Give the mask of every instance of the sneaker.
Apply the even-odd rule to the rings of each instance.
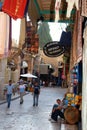
[[[62,123],[66,124],[66,120],[62,118],[61,120],[61,124]]]
[[[51,118],[47,119],[50,121],[53,119]]]
[[[50,119],[51,123],[56,123],[58,122],[52,119],[51,120]]]

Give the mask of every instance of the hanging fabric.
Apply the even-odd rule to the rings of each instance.
[[[1,59],[4,54],[5,45],[6,35],[6,14],[2,12],[0,12],[0,57]]]
[[[2,8],[2,2],[0,2],[0,12]]]
[[[3,11],[10,15],[13,19],[22,18],[24,17],[25,7],[26,9],[27,0],[4,0],[3,6],[2,7],[2,11]]]
[[[10,18],[6,13],[2,12],[0,12],[0,58],[7,57],[9,52],[9,40],[10,26]]]
[[[82,59],[82,21],[83,19],[81,15],[80,16],[80,11],[78,11],[78,26],[77,35],[78,33],[77,40],[77,62],[80,62]]]
[[[66,1],[68,4],[67,11],[67,15],[65,16],[69,18],[74,5],[75,5],[76,9],[79,10],[79,0],[66,0]]]
[[[82,100],[83,98],[82,103],[82,118],[83,122],[81,123],[83,123],[82,128],[82,130],[87,130],[87,81],[86,83],[87,75],[87,25],[84,30],[83,36],[84,40],[83,49],[83,68],[81,69],[83,69],[82,73],[83,72],[82,74],[83,76],[82,80],[83,78],[82,91]]]
[[[87,17],[87,0],[82,0],[82,16],[83,16]]]
[[[25,9],[24,16],[26,16],[28,9],[29,1],[31,0],[27,0],[26,6]]]
[[[70,55],[71,53],[70,58],[70,71],[76,63],[77,57],[77,32],[78,28],[77,30],[78,26],[78,19],[77,14],[76,12],[75,21],[73,32],[72,41],[71,47],[71,51]]]
[[[73,62],[73,67],[77,62],[77,40],[78,32],[77,34],[78,26],[78,14],[76,10],[76,14],[75,21],[74,28],[72,42],[72,47],[73,45],[72,50],[72,54],[73,58],[72,56],[73,60],[72,58]]]
[[[6,17],[6,36],[5,40],[7,40],[5,42],[4,55],[6,58],[8,56],[9,50],[9,41],[10,29],[10,18],[7,14]]]
[[[66,19],[66,16],[67,4],[66,0],[61,0],[61,2],[59,12],[62,12],[58,14],[60,15],[59,16],[60,20],[62,20]]]
[[[71,47],[72,54],[71,52],[72,55],[70,63],[71,68],[73,68],[74,65],[78,63],[82,60],[82,16],[80,16],[80,11],[76,11],[76,15],[74,27],[73,33],[72,44],[72,49]]]
[[[56,0],[55,5],[55,21],[56,23],[59,19],[59,10],[61,2],[61,0]]]
[[[12,43],[12,21],[10,16],[9,19],[10,17],[9,23],[10,21],[9,30],[10,28],[9,33],[9,48],[8,46],[9,50],[9,54],[11,49]]]
[[[71,31],[66,31],[68,32],[63,31],[61,35],[60,42],[59,40],[60,45],[62,45],[67,49],[68,46],[70,49],[71,43],[71,37],[72,39],[71,35]]]

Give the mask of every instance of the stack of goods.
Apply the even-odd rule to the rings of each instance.
[[[80,106],[82,100],[82,96],[78,95],[76,95],[73,93],[67,93],[66,96],[65,100],[67,101],[65,101],[66,105],[71,106],[75,106],[79,105]]]

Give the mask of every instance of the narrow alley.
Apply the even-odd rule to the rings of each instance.
[[[7,103],[0,105],[0,130],[78,130],[77,126],[75,125],[71,125],[63,123],[60,119],[57,123],[53,123],[49,121],[49,116],[52,109],[52,107],[56,100],[58,98],[62,99],[64,94],[67,90],[66,88],[61,88],[57,87],[51,88],[47,87],[45,88],[41,88],[41,90],[39,98],[39,105],[34,107],[33,106],[33,98],[32,93],[30,93],[24,96],[24,102],[21,106],[20,103],[19,98],[11,102],[11,108],[9,109],[7,109]]]

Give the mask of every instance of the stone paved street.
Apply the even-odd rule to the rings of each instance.
[[[46,88],[41,88],[41,91],[39,99],[39,103],[38,107],[33,107],[33,98],[31,93],[30,93],[25,96],[24,97],[24,104],[20,105],[19,100],[19,98],[11,102],[11,108],[9,109],[7,109],[7,103],[0,105],[0,130],[78,130],[77,126],[75,125],[64,124],[61,120],[57,123],[52,123],[48,120],[52,107],[55,102],[56,98],[61,98],[62,100],[64,93],[68,90],[64,88],[62,89],[57,87],[53,88],[48,88],[48,87]]]

